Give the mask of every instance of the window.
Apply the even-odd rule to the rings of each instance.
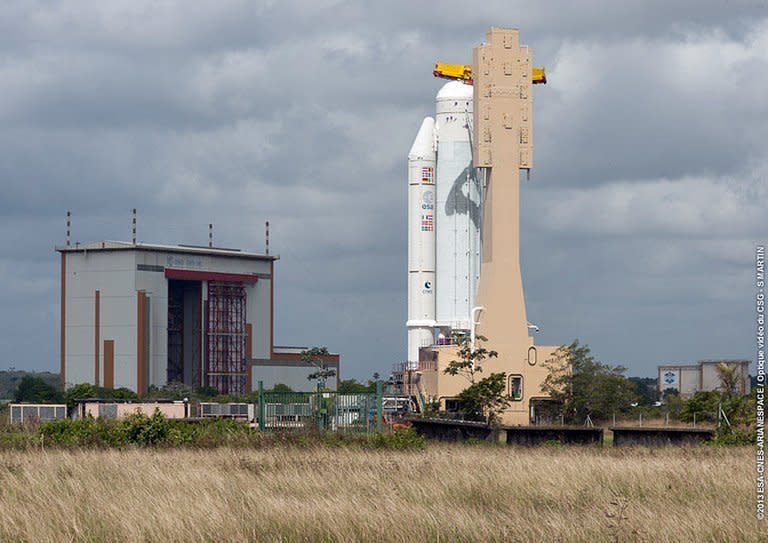
[[[528,361],[529,365],[533,366],[536,365],[537,361],[537,352],[536,348],[532,346],[528,350]]]
[[[449,399],[451,398],[445,400],[445,411],[449,413],[454,413],[459,412],[461,408],[460,401],[456,399]]]
[[[520,375],[511,375],[509,378],[509,384],[510,396],[513,400],[517,401],[522,400],[523,396],[523,377]]]

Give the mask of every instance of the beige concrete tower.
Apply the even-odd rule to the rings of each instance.
[[[473,158],[475,167],[487,168],[483,223],[482,263],[477,299],[476,333],[489,338],[501,357],[523,360],[531,341],[528,332],[519,256],[520,224],[520,169],[531,169],[532,70],[530,49],[519,46],[518,30],[491,28],[487,33],[487,42],[475,48],[473,54],[473,72],[475,91]]]
[[[487,347],[498,352],[498,364],[494,361],[492,371],[504,370],[507,374],[510,395],[518,399],[504,417],[506,423],[526,424],[532,415],[530,400],[545,397],[540,388],[548,372],[541,364],[552,355],[557,346],[535,346],[529,334],[520,264],[520,170],[530,171],[532,167],[532,89],[534,69],[531,62],[531,50],[527,47],[520,47],[518,31],[513,29],[491,28],[487,33],[486,42],[473,50],[473,74],[475,86],[473,156],[474,166],[486,169],[481,274],[478,288],[475,333],[488,338]]]

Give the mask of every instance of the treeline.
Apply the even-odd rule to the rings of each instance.
[[[93,398],[126,400],[153,399],[208,401],[225,402],[256,401],[258,396],[257,391],[244,395],[223,395],[211,387],[192,388],[181,383],[170,383],[162,387],[150,386],[148,392],[140,398],[136,393],[126,388],[108,389],[83,383],[72,386],[62,394],[58,387],[58,375],[50,374],[53,378],[36,374],[25,374],[19,377],[13,391],[7,397],[17,402],[38,403],[65,403],[72,408],[78,400]],[[376,381],[372,380],[362,383],[354,379],[340,380],[338,392],[346,394],[376,393]],[[276,384],[274,387],[264,390],[271,393],[299,393],[285,384]]]
[[[36,388],[43,390],[51,390],[55,392],[59,387],[59,374],[48,372],[31,372],[16,370],[10,370],[6,371],[0,371],[0,400],[15,400],[17,390],[22,383],[26,379],[28,387],[30,377]]]
[[[593,357],[588,345],[581,345],[577,340],[569,345],[561,348],[553,359],[546,362],[549,372],[542,388],[552,399],[540,406],[541,412],[566,424],[577,425],[607,423],[618,420],[636,417],[643,414],[650,418],[663,417],[686,423],[701,422],[718,422],[718,438],[720,442],[749,443],[755,439],[754,415],[755,411],[755,389],[749,397],[738,394],[738,376],[736,367],[723,364],[717,367],[721,390],[699,392],[689,398],[681,398],[675,390],[665,390],[659,406],[657,391],[650,386],[654,379],[628,378],[624,376],[626,368],[602,363]]]

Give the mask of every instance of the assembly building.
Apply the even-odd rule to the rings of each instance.
[[[306,377],[316,369],[301,360],[302,347],[280,347],[274,345],[274,285],[276,256],[223,248],[179,245],[159,245],[131,242],[99,241],[56,247],[61,257],[61,381],[63,390],[81,382],[108,388],[126,387],[142,395],[153,385],[159,387],[175,381],[193,387],[211,387],[224,394],[241,395],[253,390],[259,380],[268,388],[280,382],[296,390],[311,390],[315,385]],[[326,384],[335,390],[339,377],[339,355],[325,356],[325,366],[336,369],[336,377]]]

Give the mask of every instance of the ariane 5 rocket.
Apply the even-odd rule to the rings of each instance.
[[[436,118],[424,118],[408,156],[409,211],[408,232],[408,369],[417,369],[420,348],[444,341],[454,330],[468,331],[471,325],[471,311],[474,306],[480,269],[483,191],[472,163],[471,141],[473,109],[473,87],[453,80],[442,87],[436,96]]]

